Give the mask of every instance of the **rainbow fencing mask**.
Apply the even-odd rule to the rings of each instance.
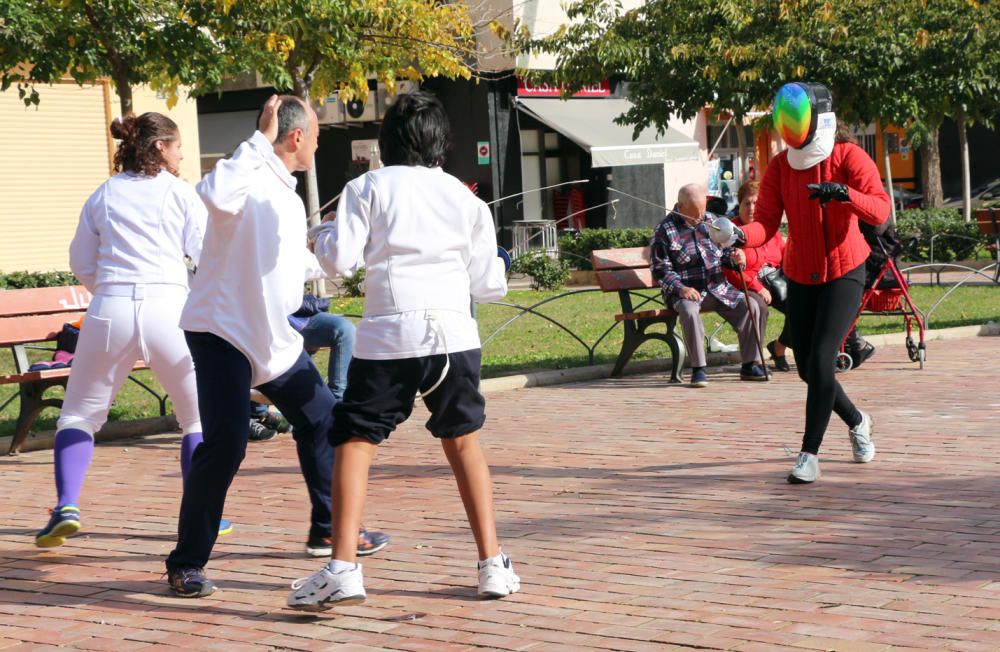
[[[827,158],[833,150],[837,128],[835,115],[832,109],[832,95],[826,87],[819,83],[807,82],[794,82],[783,85],[776,94],[773,106],[773,121],[778,134],[788,147],[788,162],[795,169],[807,169]]]

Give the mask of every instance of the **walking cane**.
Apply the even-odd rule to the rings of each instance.
[[[762,338],[762,334],[760,333],[758,320],[754,319],[750,307],[751,300],[746,280],[743,274],[745,266],[741,264],[739,265],[740,279],[745,300],[747,303],[748,313],[751,320],[758,351],[761,361],[761,366],[764,372],[766,381],[770,381],[770,373],[767,367]]]

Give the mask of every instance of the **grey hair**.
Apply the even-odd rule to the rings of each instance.
[[[701,198],[707,196],[707,188],[701,184],[693,183],[689,183],[681,187],[678,192],[677,200],[678,204],[689,205]]]
[[[300,129],[305,133],[309,133],[310,122],[308,113],[305,104],[301,99],[291,95],[280,95],[281,104],[277,110],[278,124],[278,130],[275,142],[280,144],[293,130]]]

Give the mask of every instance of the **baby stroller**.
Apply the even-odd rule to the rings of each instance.
[[[919,368],[923,369],[926,356],[924,321],[920,312],[914,304],[910,295],[908,283],[900,271],[896,260],[901,248],[892,233],[883,233],[868,240],[873,247],[873,251],[867,262],[866,277],[866,285],[862,298],[861,305],[852,325],[852,330],[856,327],[858,319],[863,315],[900,315],[904,318],[906,329],[905,344],[910,361],[919,363]],[[850,371],[855,362],[842,343],[836,362],[837,372]],[[918,341],[914,341],[914,323],[918,332]]]

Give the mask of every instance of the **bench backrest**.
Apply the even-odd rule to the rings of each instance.
[[[82,286],[63,286],[59,287],[22,289],[0,291],[0,347],[55,339],[64,323],[75,321],[85,312],[92,298],[91,293]]]
[[[657,288],[658,284],[654,281],[650,267],[650,246],[643,247],[598,250],[592,251],[592,261],[593,267],[597,274],[598,283],[603,291],[613,291]]]
[[[991,209],[976,209],[975,216],[980,233],[987,236],[995,237],[1000,235],[1000,208],[995,208]]]

